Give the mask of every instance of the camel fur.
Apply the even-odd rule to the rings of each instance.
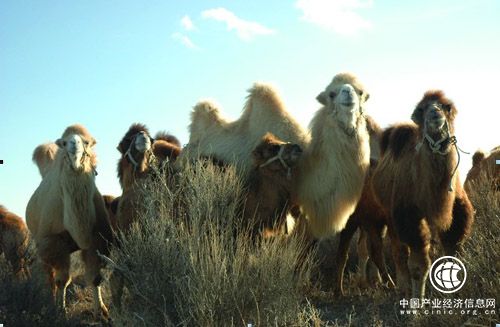
[[[252,153],[253,161],[253,167],[249,173],[248,184],[248,193],[246,198],[245,211],[245,220],[253,225],[253,231],[252,236],[256,236],[263,232],[267,237],[279,232],[279,231],[286,221],[286,215],[290,208],[291,204],[291,194],[294,180],[297,175],[296,166],[301,157],[302,151],[299,145],[283,142],[270,133],[267,133],[262,139],[261,143],[256,147]]]
[[[0,205],[0,254],[4,253],[6,260],[11,264],[14,274],[18,277],[29,277],[29,271],[27,253],[30,237],[27,227],[22,218],[7,210],[4,206]]]
[[[208,101],[202,101],[196,104],[191,114],[190,137],[188,146],[185,148],[183,158],[194,159],[201,157],[209,157],[228,164],[235,164],[238,170],[244,175],[252,168],[252,152],[261,141],[263,136],[268,132],[272,132],[278,139],[297,144],[303,149],[309,141],[309,135],[294,119],[289,113],[277,91],[271,85],[256,83],[248,91],[249,93],[240,118],[234,121],[229,121],[221,117],[219,109],[215,103]]]
[[[128,231],[131,224],[137,220],[143,201],[143,195],[141,191],[141,184],[150,174],[158,172],[170,174],[172,173],[171,167],[181,152],[180,143],[175,137],[164,133],[158,133],[155,139],[151,137],[148,129],[144,124],[132,124],[120,142],[117,148],[121,155],[118,164],[118,177],[123,191],[120,197],[111,201],[108,200],[110,209],[114,218],[113,225],[115,231],[124,233]],[[118,271],[113,271],[110,281],[113,302],[117,307],[121,307],[121,301],[124,282],[123,278]]]
[[[55,141],[59,148],[53,162],[29,201],[26,212],[26,221],[36,243],[38,253],[45,267],[56,302],[60,307],[65,308],[65,294],[66,288],[70,281],[70,254],[78,249],[82,250],[82,258],[85,265],[87,282],[93,286],[94,304],[94,314],[102,314],[107,317],[107,309],[102,300],[99,286],[102,279],[100,272],[102,264],[97,252],[106,254],[108,250],[107,240],[111,238],[111,231],[103,200],[95,184],[95,168],[97,160],[93,148],[96,142],[84,126],[80,125],[72,125],[65,130],[61,138]]]
[[[369,136],[366,125],[366,119],[363,114],[365,103],[368,98],[368,94],[357,78],[350,73],[342,73],[335,76],[325,90],[318,95],[317,99],[323,106],[316,114],[310,124],[311,140],[305,151],[303,159],[299,167],[300,172],[296,189],[296,200],[300,206],[303,213],[307,216],[310,232],[317,237],[325,236],[340,231],[344,228],[349,217],[354,211],[361,195],[370,157]]]
[[[478,186],[477,183],[491,183],[492,190],[500,193],[500,165],[496,164],[496,160],[500,160],[500,146],[497,146],[488,153],[478,150],[473,156],[473,165],[467,175],[464,185],[465,190],[469,193],[473,191]]]
[[[453,103],[440,91],[428,91],[417,105],[411,117],[414,123],[398,124],[386,129],[383,133],[381,143],[382,156],[373,175],[372,184],[375,195],[389,217],[388,224],[394,260],[396,264],[398,286],[404,290],[407,296],[419,298],[425,295],[425,284],[430,265],[429,250],[432,230],[439,235],[447,255],[453,255],[460,249],[460,245],[470,232],[473,220],[473,208],[460,183],[457,168],[457,157],[454,133],[454,121],[457,111]]]

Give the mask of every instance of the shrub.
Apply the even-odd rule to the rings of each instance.
[[[242,182],[231,168],[221,169],[206,163],[198,163],[185,169],[179,176],[174,187],[169,187],[167,180],[156,174],[141,186],[143,208],[138,209],[138,220],[127,233],[119,235],[120,246],[114,248],[110,256],[117,268],[125,277],[128,293],[122,312],[111,310],[112,318],[120,325],[169,325],[173,324],[210,326],[227,325],[283,325],[298,324],[302,321],[317,321],[318,312],[309,306],[307,310],[302,308],[305,299],[300,290],[307,285],[313,264],[310,256],[303,254],[304,247],[300,240],[294,238],[265,240],[256,244],[251,240],[249,227],[242,219],[242,200],[245,190]]]

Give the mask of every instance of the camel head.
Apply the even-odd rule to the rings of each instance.
[[[364,110],[364,106],[369,97],[363,86],[354,75],[347,73],[342,73],[336,75],[326,89],[317,96],[317,100],[323,105],[325,106],[330,113],[332,118],[338,122],[349,134],[354,132],[356,128],[358,119],[362,116]]]
[[[276,174],[285,175],[290,179],[291,169],[296,166],[302,155],[302,150],[300,145],[282,142],[270,133],[267,133],[262,140],[257,146],[252,153],[254,167],[256,167],[262,172],[269,175],[276,176]]]
[[[445,97],[444,93],[441,91],[427,91],[422,99],[418,104],[412,115],[412,119],[419,127],[422,132],[427,134],[434,140],[445,138],[454,134],[454,121],[457,111],[452,101]]]
[[[79,172],[87,172],[94,171],[96,164],[96,157],[93,148],[96,143],[95,139],[90,135],[86,128],[80,125],[72,125],[67,128],[60,139],[56,141],[57,146],[61,149],[63,154],[73,170]]]
[[[146,126],[141,124],[133,124],[122,139],[117,148],[122,155],[122,161],[125,160],[135,169],[144,170],[151,154],[151,150],[154,139],[152,139]]]

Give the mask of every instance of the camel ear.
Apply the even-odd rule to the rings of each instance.
[[[93,138],[91,138],[90,146],[92,147],[92,146],[96,145],[97,141]]]
[[[124,152],[122,149],[122,143],[120,143],[116,148],[119,152],[123,154]]]
[[[327,103],[327,96],[326,91],[321,92],[317,97],[316,96],[317,101],[323,105],[326,105]]]
[[[370,94],[366,92],[364,94],[364,102],[368,101],[369,97],[370,99]]]
[[[57,139],[55,143],[59,148],[64,148],[66,144],[66,142],[62,139]]]

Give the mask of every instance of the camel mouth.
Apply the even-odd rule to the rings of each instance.
[[[446,118],[444,117],[436,117],[438,118],[434,118],[428,119],[427,124],[430,128],[432,130],[437,131],[441,131],[444,127],[446,122]]]
[[[151,142],[150,138],[145,135],[140,134],[136,139],[135,142],[135,146],[136,150],[142,153],[143,153],[151,149]]]

